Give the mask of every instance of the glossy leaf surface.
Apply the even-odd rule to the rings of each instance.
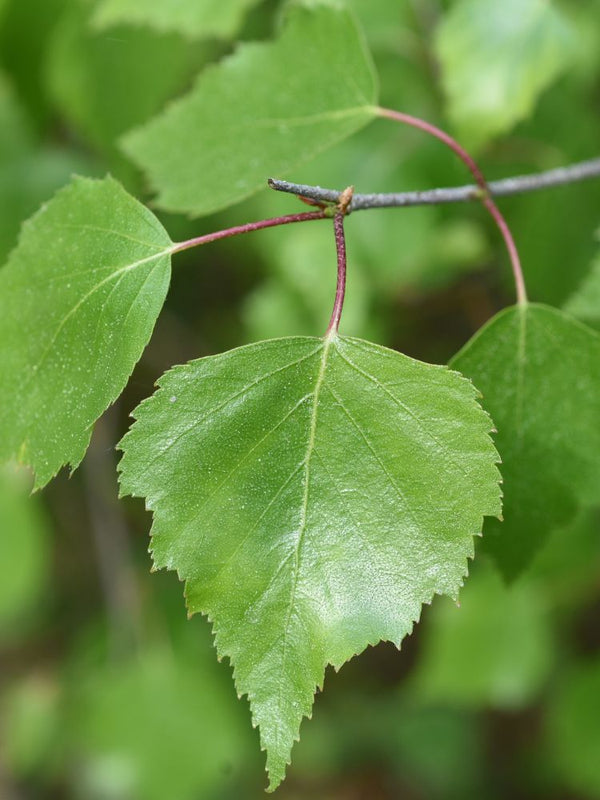
[[[442,69],[442,82],[448,105],[448,112],[460,135],[471,146],[484,143],[496,135],[508,130],[532,111],[539,96],[566,67],[574,55],[575,37],[566,20],[555,5],[539,0],[507,0],[501,4],[493,0],[460,0],[451,6],[437,31],[436,50]]]
[[[155,567],[174,569],[184,581],[189,613],[203,612],[214,622],[217,650],[231,659],[238,691],[249,696],[254,720],[260,727],[272,789],[281,781],[303,717],[311,713],[314,691],[322,684],[327,663],[338,667],[370,644],[387,639],[399,645],[435,592],[456,596],[473,552],[473,536],[480,532],[483,516],[500,514],[497,455],[488,434],[492,422],[477,404],[473,384],[443,367],[427,365],[359,339],[292,337],[262,342],[174,368],[159,381],[160,390],[136,409],[134,425],[122,442],[121,492],[143,497],[154,514],[152,551]]]
[[[118,397],[150,337],[169,284],[171,241],[157,219],[112,179],[96,180],[78,178],[63,189],[23,226],[19,242],[0,274],[0,394],[4,399],[0,407],[0,459],[16,458],[34,468],[37,488],[45,484],[66,463],[75,468],[84,456],[95,420]]]
[[[498,430],[496,441],[502,460],[504,503],[504,522],[487,521],[483,545],[492,553],[505,576],[512,579],[526,567],[551,530],[565,524],[574,517],[579,503],[595,504],[600,494],[600,335],[560,311],[541,305],[531,304],[504,310],[483,327],[452,361],[451,365],[473,380],[483,393],[482,405],[491,413]]]
[[[240,46],[233,55],[203,72],[192,91],[144,126],[126,135],[123,141],[124,150],[147,174],[153,187],[158,193],[157,203],[167,210],[201,215],[226,207],[265,187],[268,176],[287,174],[292,167],[305,161],[366,124],[373,116],[376,88],[370,57],[352,16],[343,10],[316,4],[310,8],[292,5],[279,38],[270,43],[249,43]]]

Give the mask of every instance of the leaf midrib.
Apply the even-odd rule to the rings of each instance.
[[[315,448],[315,444],[320,393],[325,376],[329,354],[332,344],[337,341],[337,333],[325,337],[313,398],[307,447],[304,462],[304,484],[302,504],[300,512],[300,523],[293,553],[293,559],[290,597],[283,635],[283,648],[282,652],[278,704],[281,708],[282,694],[284,684],[289,630],[297,589],[300,564],[300,551],[306,530],[306,521],[309,497],[310,473],[310,461]]]

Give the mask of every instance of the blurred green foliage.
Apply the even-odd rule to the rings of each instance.
[[[501,5],[493,0],[457,0],[450,8],[436,31],[435,47],[442,69],[442,82],[447,99],[449,117],[455,124],[463,142],[473,148],[508,130],[530,113],[540,94],[572,61],[576,43],[575,34],[557,5],[535,0],[506,0]]]
[[[0,469],[0,561],[7,566],[0,584],[0,637],[9,641],[14,637],[21,637],[33,623],[31,617],[40,614],[40,596],[48,590],[50,547],[50,535],[49,525],[38,498],[34,500],[29,497],[30,486],[29,476],[22,471],[9,468]]]
[[[317,222],[224,242],[179,256],[165,311],[124,396],[107,421],[112,437],[95,436],[83,468],[69,480],[65,474],[32,500],[22,474],[0,473],[0,797],[10,800],[72,798],[90,800],[219,800],[262,797],[265,776],[245,701],[236,700],[228,664],[217,664],[207,621],[185,621],[175,576],[148,576],[147,517],[138,502],[117,502],[114,445],[128,425],[127,414],[168,367],[264,336],[321,332],[327,323],[334,280],[334,249],[326,227]],[[592,511],[552,535],[530,569],[509,589],[478,555],[458,608],[437,599],[401,652],[383,643],[325,679],[327,691],[317,698],[313,721],[306,721],[281,798],[335,800],[509,798],[600,798],[600,668],[600,517]],[[119,147],[120,135],[151,118],[192,86],[196,73],[243,41],[269,39],[284,2],[215,4],[215,22],[206,29],[163,24],[170,3],[135,4],[135,19],[122,13],[118,27],[108,26],[108,11],[134,5],[84,0],[0,0],[0,253],[4,259],[16,243],[19,224],[75,173],[88,175],[117,174],[128,190],[151,203],[145,180]],[[362,25],[379,74],[383,104],[426,117],[473,143],[489,179],[548,168],[596,155],[600,134],[600,33],[598,4],[563,0],[502,4],[478,0],[345,0]],[[367,337],[426,360],[447,361],[484,321],[515,298],[507,261],[493,228],[477,205],[360,212],[348,220],[349,286],[342,332]],[[531,299],[552,303],[598,326],[600,302],[597,253],[600,181],[505,199],[501,203],[520,249]],[[437,143],[379,120],[286,177],[303,182],[368,191],[416,189],[467,182],[463,168]],[[300,208],[297,200],[264,191],[225,211],[192,223],[183,216],[161,215],[168,230],[177,239]],[[229,25],[221,28],[221,13],[233,7],[248,9]]]

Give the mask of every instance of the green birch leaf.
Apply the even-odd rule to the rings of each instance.
[[[495,136],[509,130],[517,122],[527,117],[532,111],[540,95],[569,64],[574,55],[576,38],[567,21],[556,7],[545,0],[507,0],[501,4],[494,0],[458,0],[445,15],[436,35],[435,48],[442,69],[441,76],[450,118],[464,141],[471,147],[483,144]]]
[[[498,428],[497,444],[502,460],[504,500],[504,523],[488,520],[483,543],[493,555],[506,578],[513,579],[527,566],[552,529],[562,526],[574,518],[580,504],[596,504],[600,494],[600,335],[558,310],[543,305],[529,304],[506,309],[488,322],[454,358],[450,365],[472,379],[483,393],[483,404]]]
[[[189,613],[206,613],[214,624],[218,653],[231,659],[238,692],[249,696],[254,723],[259,725],[272,789],[281,782],[303,717],[310,715],[315,689],[322,686],[327,663],[337,668],[369,645],[387,639],[399,645],[436,592],[456,596],[473,552],[473,536],[480,533],[483,515],[499,515],[501,506],[496,452],[489,436],[490,420],[477,403],[474,385],[447,368],[429,365],[359,339],[292,337],[266,341],[176,367],[161,378],[159,391],[135,410],[136,423],[122,441],[121,492],[144,497],[154,516],[151,547],[155,566],[176,570],[183,581]]]
[[[185,0],[155,0],[151,3],[141,3],[137,0],[101,0],[96,9],[93,18],[94,26],[101,29],[120,24],[128,24],[146,26],[162,32],[177,32],[187,37],[204,38],[212,37],[223,38],[231,38],[238,30],[248,9],[257,4],[258,0]]]
[[[119,396],[150,337],[169,284],[171,241],[157,219],[111,178],[100,180],[75,178],[23,226],[19,242],[0,274],[0,433],[0,459],[16,458],[34,468],[36,488],[46,484],[64,464],[78,465],[84,456],[95,420]]]
[[[591,270],[579,287],[568,300],[564,307],[564,311],[597,328],[600,324],[600,257],[596,257]]]
[[[365,125],[374,116],[375,78],[369,54],[352,16],[344,10],[316,4],[309,8],[293,5],[279,39],[269,43],[243,43],[233,55],[203,72],[192,91],[141,128],[127,134],[122,140],[124,151],[146,172],[152,186],[158,193],[157,204],[166,210],[201,215],[225,208],[265,187],[269,175],[286,175],[290,170]]]

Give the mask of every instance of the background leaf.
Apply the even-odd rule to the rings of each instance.
[[[90,165],[87,159],[64,148],[40,143],[35,134],[24,110],[17,101],[10,87],[0,73],[0,206],[2,210],[0,217],[0,264],[16,243],[21,221],[33,213],[45,199],[67,182],[73,172],[89,171]]]
[[[170,277],[170,240],[158,220],[110,178],[101,181],[78,178],[60,192],[24,225],[17,248],[0,274],[0,393],[4,400],[0,407],[0,458],[16,458],[34,468],[36,487],[44,485],[64,464],[79,465],[90,439],[93,423],[123,389],[148,340],[164,300]]]
[[[492,519],[486,523],[483,546],[492,553],[505,577],[514,578],[528,565],[536,551],[552,529],[565,524],[575,516],[579,503],[596,504],[600,495],[600,392],[600,335],[556,309],[535,304],[505,309],[484,326],[450,363],[471,378],[482,392],[484,406],[492,416],[498,430],[496,441],[502,460],[504,503],[502,524]]]
[[[340,665],[381,638],[399,644],[419,617],[421,605],[438,592],[457,596],[483,515],[500,513],[496,454],[488,434],[490,420],[476,404],[474,386],[446,368],[428,365],[354,338],[297,338],[270,340],[175,368],[160,379],[160,390],[135,411],[136,423],[122,442],[121,491],[143,497],[154,514],[152,550],[155,567],[175,569],[185,582],[189,612],[202,612],[214,620],[218,653],[231,657],[238,691],[249,696],[255,722],[260,726],[272,788],[281,781],[303,716],[310,715],[315,688],[322,685],[326,664]]]
[[[252,732],[245,727],[243,709],[236,699],[233,687],[214,662],[210,638],[201,636],[201,648],[179,639],[176,653],[165,643],[148,646],[140,653],[117,664],[86,664],[70,693],[68,709],[70,738],[66,744],[69,761],[76,770],[80,797],[142,798],[146,800],[162,800],[168,796],[182,800],[223,796],[223,787],[237,784],[251,762]]]
[[[68,5],[53,34],[46,60],[45,76],[50,93],[64,117],[85,140],[110,159],[111,167],[127,177],[131,171],[116,145],[117,137],[131,127],[145,121],[159,110],[170,97],[187,88],[194,72],[208,60],[216,48],[204,45],[193,45],[174,34],[163,34],[150,30],[122,26],[100,34],[89,27],[90,4],[78,1]]]
[[[20,101],[35,124],[37,133],[46,132],[48,128],[55,120],[50,99],[46,95],[43,76],[46,49],[56,24],[66,5],[80,0],[30,0],[25,4],[17,0],[5,0],[5,13],[0,19],[0,60],[18,94]]]
[[[156,201],[163,209],[200,215],[224,208],[265,187],[268,176],[288,174],[291,169],[363,126],[372,118],[376,92],[373,68],[361,34],[350,13],[318,3],[310,7],[292,6],[281,34],[273,43],[246,43],[218,65],[206,69],[191,92],[146,125],[126,135],[122,148],[146,173],[158,196]],[[326,69],[327,80],[323,81],[323,52],[327,52]]]
[[[104,28],[120,24],[128,24],[148,26],[162,32],[176,32],[188,37],[206,38],[211,37],[228,38],[234,35],[241,25],[245,12],[252,6],[258,3],[258,0],[204,0],[200,2],[193,0],[156,0],[151,3],[142,4],[135,0],[101,0],[96,7],[93,20],[96,27]]]
[[[448,105],[448,114],[464,144],[476,148],[498,134],[505,132],[530,113],[539,96],[573,59],[576,40],[568,22],[555,5],[543,0],[508,0],[500,4],[492,0],[457,0],[445,15],[437,31],[435,49],[442,67],[442,82]]]

